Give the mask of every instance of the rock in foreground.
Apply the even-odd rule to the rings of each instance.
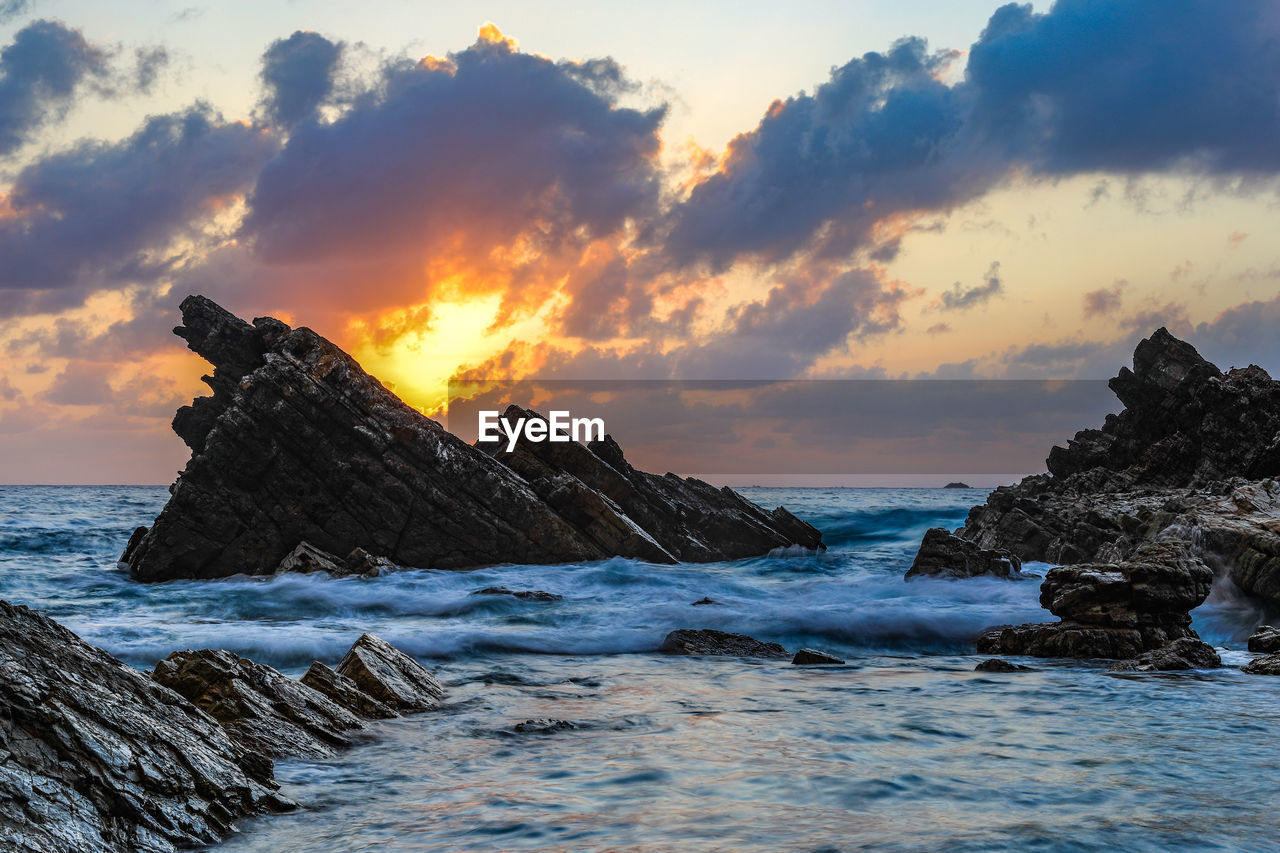
[[[1271,653],[1280,652],[1280,628],[1267,625],[1257,627],[1248,640],[1247,649],[1252,652]]]
[[[992,658],[979,662],[974,669],[975,672],[1007,673],[1011,672],[1034,671],[1031,667],[1014,663],[1003,659],[996,658]]]
[[[912,565],[905,575],[906,579],[922,576],[965,578],[985,575],[1003,578],[1008,578],[1021,572],[1021,560],[1006,549],[985,549],[970,541],[961,538],[942,528],[932,528],[927,531]]]
[[[374,635],[366,633],[360,637],[339,663],[336,673],[350,680],[358,689],[398,712],[415,712],[435,709],[445,695],[444,688],[434,676],[410,657]]]
[[[635,473],[611,440],[589,450],[577,444],[546,444],[560,455],[490,454],[466,444],[400,400],[336,346],[307,328],[295,329],[268,317],[245,323],[203,297],[193,296],[182,301],[183,325],[174,331],[215,367],[205,380],[213,392],[178,411],[172,426],[193,452],[153,527],[136,532],[122,558],[134,579],[145,581],[274,573],[302,542],[310,549],[287,566],[354,568],[335,557],[363,549],[374,562],[359,561],[365,574],[381,557],[400,567],[459,569],[502,563],[561,563],[621,556],[659,561],[728,559],[761,554],[781,546],[822,547],[820,533],[783,510],[767,512],[728,490],[718,490],[700,481]]]
[[[1280,675],[1280,653],[1261,656],[1255,659],[1243,667],[1242,671],[1249,674],[1270,675]]]
[[[804,648],[797,652],[792,661],[792,665],[832,665],[845,664],[844,660],[830,654],[817,650],[808,648]]]
[[[104,851],[163,851],[215,843],[243,816],[293,806],[275,793],[270,760],[244,752],[212,718],[175,693],[31,609],[0,601],[0,818],[0,849],[25,853],[100,853]]]
[[[1163,647],[1146,652],[1135,659],[1120,661],[1109,667],[1109,671],[1121,672],[1126,671],[1142,672],[1161,671],[1171,671],[1218,668],[1222,665],[1220,657],[1213,647],[1197,639],[1189,638],[1181,638]]]
[[[709,629],[679,629],[668,633],[659,650],[665,654],[776,658],[786,658],[791,656],[784,647],[776,643],[760,641],[746,635]]]

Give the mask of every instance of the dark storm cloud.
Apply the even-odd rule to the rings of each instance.
[[[261,129],[238,123],[228,123],[207,107],[198,106],[179,113],[150,117],[134,135],[115,143],[86,141],[32,163],[16,175],[6,200],[12,215],[0,220],[0,316],[68,308],[81,304],[87,292],[102,286],[152,282],[172,269],[182,256],[170,247],[175,238],[193,233],[221,205],[231,201],[248,186],[278,143]]]
[[[963,311],[986,303],[1003,293],[1004,286],[999,274],[1000,262],[992,262],[985,275],[983,284],[966,289],[958,281],[951,290],[943,292],[940,296],[940,311]]]
[[[275,40],[263,54],[262,78],[266,92],[264,107],[269,120],[288,128],[314,114],[333,89],[333,76],[343,52],[343,44],[333,42],[314,32],[297,31],[287,38]]]
[[[284,149],[261,173],[243,230],[262,258],[275,262],[383,252],[422,252],[454,241],[488,250],[526,235],[542,250],[579,232],[589,237],[612,233],[628,220],[650,216],[656,208],[661,183],[654,160],[660,147],[657,132],[665,110],[638,111],[616,107],[617,67],[612,63],[560,63],[514,51],[507,43],[482,40],[447,61],[395,62],[385,68],[379,86],[357,97],[349,109],[330,124],[301,123]]]
[[[702,182],[667,218],[665,251],[676,264],[723,269],[742,258],[771,262],[802,252],[891,251],[901,232],[877,234],[876,226],[897,216],[947,210],[979,195],[1014,173],[1049,177],[1099,171],[1138,174],[1168,170],[1200,175],[1275,175],[1280,168],[1280,98],[1280,7],[1266,0],[1221,4],[1179,0],[1060,0],[1045,14],[1014,3],[998,9],[969,53],[963,81],[949,86],[937,78],[953,54],[928,52],[923,40],[905,39],[886,54],[871,53],[840,67],[814,92],[774,103],[756,128],[733,140],[724,168]]]
[[[41,20],[24,27],[0,53],[0,156],[10,154],[24,143],[32,132],[57,119],[68,110],[79,84],[88,76],[104,77],[108,72],[107,53],[87,43],[82,34],[57,22]]]

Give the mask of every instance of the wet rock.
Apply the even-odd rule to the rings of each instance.
[[[1047,657],[1106,658],[1129,659],[1183,638],[1199,640],[1191,626],[1190,610],[1202,603],[1209,593],[1214,574],[1184,543],[1175,541],[1149,542],[1135,550],[1130,560],[1111,564],[1088,564],[1055,568],[1047,574],[1041,588],[1040,605],[1061,618],[1061,622],[1005,626],[985,632],[976,640],[979,652]]]
[[[0,848],[35,853],[91,853],[144,850],[155,851],[212,844],[229,833],[235,820],[259,812],[290,809],[293,805],[276,793],[270,760],[244,752],[212,718],[179,695],[82,640],[52,620],[30,609],[0,601]]]
[[[1243,667],[1242,671],[1249,674],[1268,675],[1280,675],[1280,653],[1261,656],[1255,659]]]
[[[234,741],[253,753],[278,759],[288,757],[325,758],[352,744],[351,735],[364,727],[359,718],[324,694],[269,667],[222,650],[176,651],[156,665],[152,678],[183,696],[218,721]]]
[[[1220,657],[1213,647],[1197,639],[1189,638],[1181,638],[1165,646],[1146,652],[1134,659],[1120,661],[1110,666],[1108,671],[1120,672],[1125,671],[1147,672],[1154,671],[1171,671],[1218,668],[1222,665]]]
[[[399,567],[388,558],[371,554],[363,548],[357,546],[347,557],[345,561],[345,572],[367,578],[374,578],[395,570]]]
[[[920,576],[937,576],[963,578],[985,575],[1006,578],[1021,571],[1021,560],[1009,551],[1002,549],[984,549],[941,528],[932,528],[927,531],[913,563],[904,577],[908,579]]]
[[[746,635],[709,629],[679,629],[669,633],[658,650],[666,654],[778,658],[791,657],[785,648],[776,643],[759,641]]]
[[[589,450],[576,443],[545,443],[510,454],[471,447],[396,397],[339,348],[310,330],[259,317],[251,326],[204,297],[192,296],[182,302],[183,325],[174,331],[215,367],[205,380],[214,393],[178,410],[172,426],[193,453],[151,529],[134,537],[124,559],[134,580],[146,581],[273,573],[301,542],[333,556],[360,548],[404,568],[461,569],[500,563],[563,563],[623,556],[662,562],[735,559],[790,545],[822,548],[820,533],[781,508],[768,512],[729,490],[672,475],[660,477],[633,470],[610,438]]]
[[[289,573],[303,573],[324,572],[337,576],[348,574],[345,564],[340,558],[313,546],[307,542],[301,542],[279,562],[275,570],[274,574]]]
[[[697,601],[692,602],[691,606],[698,606],[719,605],[722,603],[707,597],[705,597]]]
[[[1014,663],[1003,659],[996,658],[992,658],[983,661],[977,664],[974,669],[975,672],[989,672],[996,673],[1029,671],[1035,671],[1034,668]]]
[[[397,711],[366,693],[356,686],[355,682],[318,661],[313,663],[300,680],[302,684],[323,694],[336,704],[361,717],[371,719],[383,719],[399,716]]]
[[[844,660],[824,652],[809,648],[805,648],[798,651],[795,655],[792,661],[792,665],[813,665],[836,664],[845,664]]]
[[[1267,625],[1258,627],[1248,639],[1248,650],[1252,652],[1271,653],[1280,652],[1280,628]]]
[[[578,729],[575,723],[565,720],[540,718],[527,720],[514,726],[513,730],[518,733],[527,734],[550,734],[561,731]]]
[[[430,711],[438,706],[444,695],[444,688],[432,674],[411,658],[374,635],[366,633],[361,636],[343,658],[336,669],[337,673],[351,680],[358,689],[398,712]]]
[[[523,600],[542,602],[551,602],[563,600],[563,596],[561,595],[541,590],[512,590],[505,587],[489,587],[472,593],[474,595],[502,595],[511,596]]]

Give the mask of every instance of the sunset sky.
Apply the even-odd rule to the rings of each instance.
[[[1280,3],[1074,0],[1008,6],[974,2],[365,3],[197,3],[0,0],[0,483],[169,483],[188,455],[168,425],[176,408],[202,392],[205,364],[170,333],[183,295],[202,292],[243,317],[270,314],[333,338],[411,403],[434,411],[450,377],[609,379],[1107,378],[1130,357],[1135,342],[1163,324],[1225,367],[1253,362],[1280,372]]]

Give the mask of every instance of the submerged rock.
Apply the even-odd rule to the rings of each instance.
[[[238,656],[227,650],[176,651],[156,665],[152,678],[183,696],[217,720],[233,740],[251,752],[277,759],[286,757],[325,758],[352,744],[351,733],[363,727],[359,718],[318,691],[269,667]]]
[[[702,599],[692,602],[691,606],[700,606],[719,605],[722,603],[708,597],[703,597]]]
[[[527,734],[549,734],[561,731],[578,729],[575,723],[565,720],[540,718],[527,720],[514,726],[513,730],[518,733]]]
[[[160,851],[213,844],[231,831],[233,822],[244,816],[294,807],[276,793],[271,760],[241,749],[214,719],[183,698],[35,611],[0,600],[0,848],[27,853],[96,853],[103,851]]]
[[[809,648],[805,648],[798,651],[793,658],[792,665],[814,665],[837,664],[845,664],[844,660],[824,652]]]
[[[515,453],[471,447],[396,397],[338,347],[310,330],[259,317],[251,326],[204,297],[192,296],[182,302],[183,324],[174,331],[215,367],[205,380],[214,393],[178,410],[172,426],[192,450],[192,458],[171,489],[171,498],[149,530],[135,534],[122,558],[134,579],[144,581],[273,573],[301,542],[330,555],[351,554],[357,547],[401,567],[459,569],[502,563],[562,563],[622,556],[661,562],[719,560],[758,555],[786,545],[822,548],[820,533],[781,508],[768,512],[729,490],[672,475],[661,477],[634,471],[611,438],[587,448],[573,442],[520,447]]]
[[[925,533],[921,545],[912,565],[905,575],[906,579],[921,576],[940,576],[958,578],[966,578],[984,575],[1007,578],[1021,571],[1021,560],[1009,551],[1002,549],[984,549],[941,528],[932,528]]]
[[[1243,672],[1251,674],[1268,675],[1280,675],[1280,653],[1275,653],[1256,658],[1242,668]]]
[[[336,669],[337,673],[349,679],[361,690],[385,705],[399,712],[434,710],[444,697],[444,688],[434,676],[410,657],[374,635],[366,633],[361,636],[343,658]]]
[[[1061,618],[1061,622],[1004,626],[984,632],[977,641],[978,652],[1055,657],[1127,659],[1186,637],[1199,641],[1191,626],[1190,610],[1206,600],[1215,575],[1183,542],[1168,541],[1148,543],[1135,550],[1130,560],[1112,564],[1089,564],[1055,568],[1048,573],[1041,587],[1040,605]]]
[[[1217,668],[1222,665],[1221,658],[1213,647],[1197,639],[1189,638],[1181,638],[1163,647],[1146,652],[1134,659],[1119,661],[1109,667],[1109,671],[1135,671],[1139,672],[1160,671],[1170,671]]]
[[[674,655],[699,655],[774,658],[785,658],[791,655],[786,649],[777,643],[763,642],[742,634],[724,632],[712,629],[679,629],[668,633],[658,651]]]
[[[1247,647],[1249,651],[1254,652],[1271,653],[1280,652],[1280,628],[1267,625],[1258,627],[1249,638]]]
[[[476,595],[504,595],[514,597],[518,599],[542,602],[551,602],[563,600],[563,596],[561,595],[541,590],[512,590],[505,587],[487,587],[471,594]]]
[[[1014,663],[1003,659],[996,658],[992,658],[980,662],[974,667],[974,672],[1010,672],[1035,671],[1034,668]]]

